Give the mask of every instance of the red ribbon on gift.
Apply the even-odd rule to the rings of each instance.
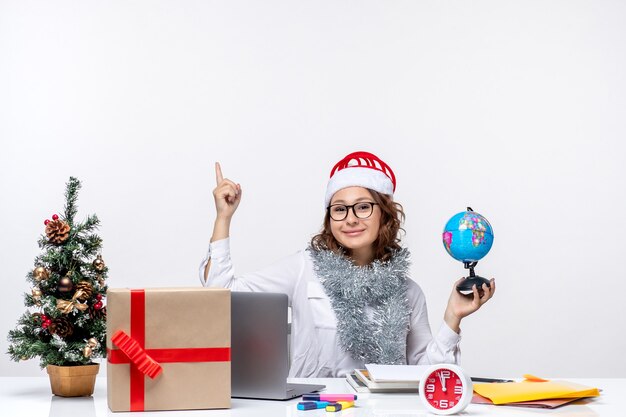
[[[145,349],[145,289],[135,289],[131,292],[130,325],[130,335],[120,330],[113,335],[111,340],[120,350],[113,350],[107,349],[107,361],[112,364],[130,364],[130,411],[144,411],[144,388],[145,376],[155,379],[162,371],[161,363],[186,362],[223,362],[231,360],[231,348],[187,348],[165,349]]]
[[[141,373],[153,379],[157,377],[162,371],[160,364],[149,355],[138,342],[133,339],[127,334],[121,330],[119,330],[111,338],[113,344],[119,347],[120,351],[124,353],[137,368]]]

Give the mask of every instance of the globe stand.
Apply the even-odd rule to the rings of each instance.
[[[461,292],[473,292],[473,287],[475,284],[477,288],[480,292],[483,284],[486,284],[489,289],[490,287],[490,282],[486,278],[475,275],[474,268],[477,264],[477,262],[464,262],[464,267],[470,271],[469,276],[464,279],[461,283],[457,285],[456,289]]]

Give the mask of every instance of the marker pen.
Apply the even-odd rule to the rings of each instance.
[[[327,412],[335,412],[355,406],[353,401],[337,401],[336,403],[332,403],[326,406],[326,408],[325,408]]]
[[[302,397],[302,401],[332,401],[330,402],[339,401],[353,401],[357,400],[357,395],[353,394],[317,394],[312,393],[308,394],[304,394]]]
[[[304,402],[299,402],[297,405],[297,409],[300,410],[308,410],[319,409],[324,408],[330,404],[328,401],[302,401]]]

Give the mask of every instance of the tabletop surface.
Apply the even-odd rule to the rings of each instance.
[[[147,412],[141,415],[152,416],[183,416],[187,417],[204,416],[211,416],[298,417],[334,416],[339,417],[379,416],[393,417],[431,416],[420,403],[417,394],[388,394],[358,393],[358,400],[355,407],[336,413],[328,413],[323,410],[302,411],[296,410],[297,399],[286,401],[273,401],[233,399],[231,409],[174,411],[164,412]],[[51,393],[47,376],[40,377],[0,377],[0,415],[4,416],[95,417],[127,415],[124,413],[113,413],[108,409],[106,395],[106,378],[98,377],[93,397],[69,398],[55,397]],[[561,380],[566,380],[602,389],[602,395],[596,398],[579,400],[575,403],[551,410],[533,409],[517,407],[470,404],[461,416],[487,416],[538,417],[545,415],[564,417],[614,417],[626,415],[626,409],[618,402],[626,399],[626,378],[597,378],[591,379],[569,378],[554,378]],[[321,383],[327,385],[326,392],[333,393],[354,393],[344,379],[290,379],[291,382]]]

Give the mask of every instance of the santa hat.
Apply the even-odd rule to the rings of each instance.
[[[375,155],[367,152],[354,152],[345,157],[335,165],[331,171],[325,195],[325,208],[329,205],[333,195],[341,189],[354,186],[358,186],[370,189],[386,195],[392,196],[396,186],[396,182],[395,175],[388,165]]]

